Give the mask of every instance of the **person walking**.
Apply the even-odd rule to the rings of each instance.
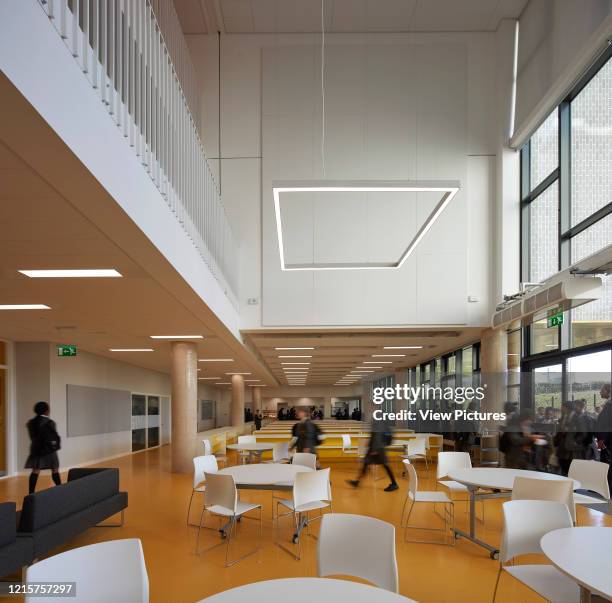
[[[254,417],[255,428],[257,431],[261,430],[263,417],[261,410],[257,410]]]
[[[310,419],[309,413],[306,408],[301,407],[297,410],[297,414],[299,421],[292,427],[292,435],[293,441],[292,448],[295,447],[298,452],[302,452],[316,454],[316,449],[319,443],[321,432],[320,428]]]
[[[57,432],[55,422],[49,418],[50,406],[46,401],[40,401],[35,404],[34,409],[35,416],[26,425],[31,442],[29,455],[24,468],[32,470],[29,479],[29,494],[34,493],[40,470],[51,470],[53,482],[57,485],[61,485],[61,480],[59,472],[59,461],[57,453],[61,446],[61,439]]]
[[[601,387],[600,393],[603,403],[596,422],[595,429],[598,448],[600,452],[600,460],[610,465],[608,473],[608,482],[612,490],[612,409],[611,388],[608,382]]]
[[[360,481],[365,475],[370,465],[382,465],[384,468],[391,482],[384,490],[388,492],[397,490],[399,487],[391,468],[388,463],[386,453],[386,447],[390,445],[393,437],[390,429],[385,425],[383,421],[374,421],[371,432],[369,443],[368,450],[363,460],[363,464],[359,476],[355,479],[346,481],[355,488],[360,485]]]

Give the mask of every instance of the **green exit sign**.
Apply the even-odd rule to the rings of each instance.
[[[77,356],[77,345],[57,345],[58,356],[62,357]]]
[[[564,318],[563,311],[557,310],[554,314],[547,316],[547,328],[559,327],[563,324]]]

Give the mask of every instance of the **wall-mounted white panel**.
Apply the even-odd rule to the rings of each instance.
[[[323,149],[319,45],[268,46],[262,50],[262,181],[263,325],[336,325],[453,324],[466,322],[468,189],[467,172],[468,150],[468,44],[381,44],[365,42],[361,44],[329,44],[326,48],[325,75],[325,142]],[[327,179],[459,179],[462,189],[401,270],[383,271],[281,272],[271,190],[273,180],[322,178],[324,162]],[[398,255],[430,213],[437,200],[433,194],[412,195],[414,199],[403,204],[382,194],[304,195],[290,194],[280,201],[287,262],[313,262],[389,261],[389,256]],[[450,285],[446,303],[429,303]],[[442,269],[450,260],[452,275]]]

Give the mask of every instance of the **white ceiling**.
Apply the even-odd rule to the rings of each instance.
[[[218,376],[222,382],[227,381],[226,371],[246,371],[270,385],[274,384],[246,350],[239,351],[225,341],[166,288],[155,280],[80,213],[7,146],[0,143],[0,293],[0,304],[42,303],[50,306],[52,310],[30,311],[0,311],[0,339],[15,341],[46,341],[76,345],[82,350],[166,373],[170,371],[170,342],[151,340],[150,335],[181,334],[198,334],[205,337],[197,343],[199,358],[233,358],[234,362],[199,363],[200,376]],[[31,279],[19,273],[18,269],[40,269],[44,268],[116,268],[125,278],[61,279]],[[109,348],[153,348],[155,352],[137,353],[112,353]]]
[[[243,331],[244,340],[258,355],[281,385],[288,384],[287,373],[283,368],[293,366],[308,368],[306,382],[307,386],[333,385],[341,378],[360,367],[370,365],[384,367],[365,374],[368,378],[402,368],[409,368],[431,358],[457,349],[479,340],[481,328],[415,328],[410,329],[365,329],[355,330],[343,329],[316,331],[312,330],[271,330]],[[422,346],[422,349],[394,350],[385,350],[384,346]],[[314,350],[277,350],[276,347],[312,347]],[[380,358],[373,354],[395,354],[404,356]],[[308,365],[288,365],[283,362],[308,362]],[[279,358],[288,355],[301,356],[312,356],[309,358]]]
[[[335,33],[362,32],[419,32],[442,31],[495,31],[502,18],[517,18],[529,0],[324,0],[325,24],[326,31]],[[219,29],[227,33],[304,33],[321,31],[321,0],[174,0],[185,33],[202,33],[213,32]]]

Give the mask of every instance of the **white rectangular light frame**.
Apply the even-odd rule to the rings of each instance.
[[[47,310],[52,309],[48,305],[42,304],[0,304],[0,310]]]
[[[20,269],[18,272],[30,278],[116,278],[123,277],[121,273],[114,269]]]
[[[334,270],[393,269],[400,268],[457,193],[460,187],[459,181],[449,180],[429,181],[333,181],[274,181],[272,185],[281,270],[285,271],[310,270]],[[280,194],[293,192],[439,192],[443,193],[441,198],[396,262],[362,263],[330,263],[290,264],[285,262],[280,204]]]

